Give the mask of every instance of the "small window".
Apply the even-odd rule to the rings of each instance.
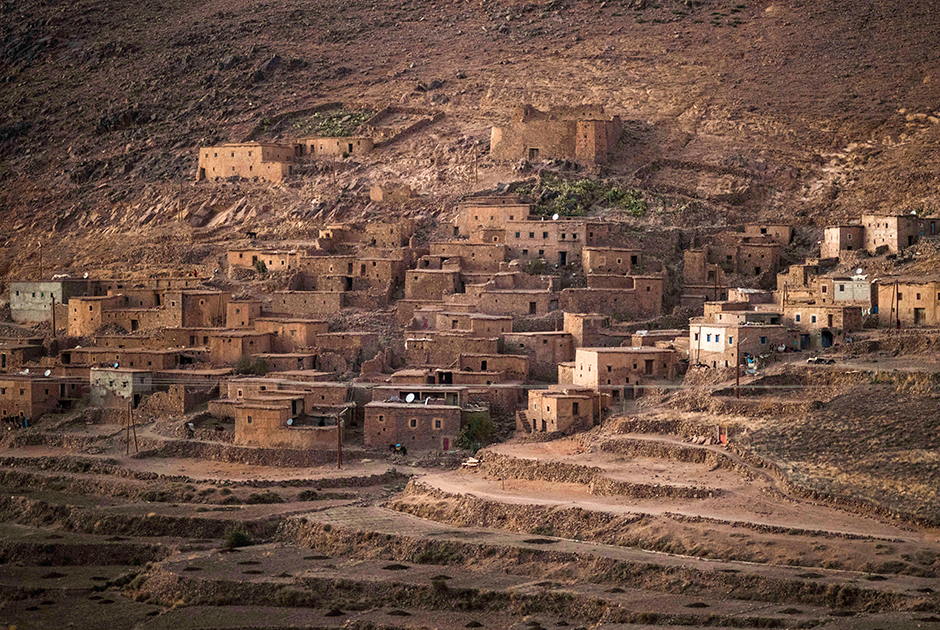
[[[435,419],[434,422],[434,428],[437,429],[441,429],[442,425],[442,423],[440,419]]]
[[[711,339],[712,335],[710,334],[706,334],[706,340],[707,342],[711,342]]]
[[[411,418],[409,423],[411,428],[416,428],[417,424],[417,420],[413,418]]]
[[[827,293],[827,286],[823,285],[821,288],[821,292],[823,293]]]
[[[795,316],[795,320],[796,322],[800,322],[801,320],[801,316],[800,314],[796,314]]]
[[[728,342],[729,346],[734,344],[734,337],[731,335],[729,335],[728,338]]]
[[[903,298],[903,294],[899,292],[897,295],[897,301],[900,302]]]
[[[250,424],[252,423],[252,416],[248,415],[250,416],[247,416],[247,423]]]
[[[816,323],[817,320],[817,316],[815,315],[811,315],[811,323]]]
[[[838,292],[844,292],[845,290],[845,286],[841,284],[840,283],[838,290],[840,291]]]
[[[767,343],[767,339],[766,336],[761,336],[760,338],[760,342],[762,345]]]
[[[515,232],[515,238],[520,238],[521,233],[519,232]]]

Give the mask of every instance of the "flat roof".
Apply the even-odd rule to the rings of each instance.
[[[135,368],[107,367],[90,367],[91,371],[115,372],[126,373],[145,373],[149,374],[152,372],[149,370],[139,369]]]
[[[598,347],[594,348],[586,347],[577,348],[577,351],[595,352],[601,354],[609,353],[614,354],[645,353],[672,353],[675,351],[668,349],[658,348],[654,346],[626,347],[621,346],[619,347]]]
[[[292,317],[286,317],[267,316],[263,317],[259,317],[255,318],[255,321],[260,321],[280,323],[291,323],[322,324],[328,323],[324,320]]]
[[[388,402],[374,401],[366,404],[366,407],[400,408],[417,409],[424,409],[428,410],[433,409],[440,409],[461,410],[461,407],[457,405],[435,404],[425,404],[424,402],[408,403],[401,402],[397,403],[393,402]]]

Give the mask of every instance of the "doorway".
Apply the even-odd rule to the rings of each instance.
[[[832,346],[834,338],[832,332],[828,330],[823,330],[821,333],[821,342],[822,348],[828,348]]]
[[[539,149],[537,148],[530,148],[528,151],[528,159],[533,161],[539,159]]]
[[[445,451],[449,451],[450,449],[450,442],[449,438],[445,437],[442,440],[442,444],[444,452]]]
[[[559,265],[562,266],[566,266],[567,264],[567,252],[562,251],[560,252],[559,253]]]

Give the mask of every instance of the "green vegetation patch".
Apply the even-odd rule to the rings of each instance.
[[[361,125],[371,118],[376,113],[371,110],[360,110],[356,111],[334,110],[335,111],[316,112],[308,116],[294,120],[291,125],[295,133],[302,136],[313,135],[327,137],[344,137],[353,135]]]
[[[543,175],[539,184],[519,188],[519,193],[535,201],[535,213],[545,216],[551,216],[557,213],[561,216],[586,216],[591,209],[618,209],[635,218],[643,217],[647,211],[647,204],[640,191],[621,187],[615,183],[603,180],[566,178],[551,173]]]

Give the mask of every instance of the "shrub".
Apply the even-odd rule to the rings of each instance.
[[[261,260],[257,260],[255,263],[255,267],[258,272],[264,274],[262,273],[266,273],[267,269],[266,264]]]
[[[234,529],[228,531],[225,537],[224,546],[227,549],[232,549],[249,546],[253,544],[253,542],[249,535],[243,531]]]

